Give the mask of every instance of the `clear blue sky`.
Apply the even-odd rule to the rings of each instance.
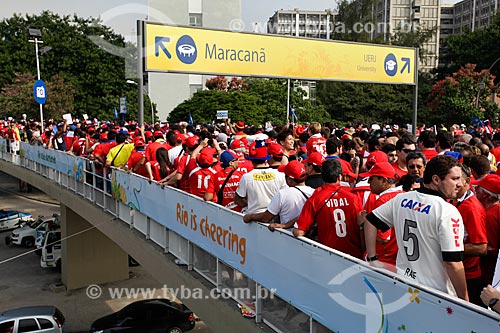
[[[127,37],[134,35],[135,29],[135,21],[138,19],[143,19],[147,16],[146,5],[148,0],[133,0],[129,1],[119,0],[85,0],[81,1],[67,0],[1,0],[0,9],[0,18],[10,17],[15,13],[22,13],[37,14],[45,10],[49,10],[56,13],[63,14],[71,14],[75,13],[79,16],[84,17],[95,17],[100,16],[104,18],[104,23],[112,28],[118,33],[122,34],[128,39],[133,39]],[[253,22],[257,22],[260,26],[264,27],[269,17],[273,15],[276,10],[297,8],[311,10],[322,10],[336,7],[335,0],[315,0],[311,1],[303,0],[242,0],[242,17],[247,31],[250,31]]]

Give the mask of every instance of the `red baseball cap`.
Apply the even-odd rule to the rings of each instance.
[[[320,166],[320,168],[325,160],[325,158],[321,153],[317,152],[312,152],[305,161],[302,162],[305,164],[310,164],[318,166]]]
[[[246,159],[251,160],[269,160],[270,156],[268,153],[268,148],[266,144],[265,140],[257,140],[250,145],[249,150],[248,157],[246,157]]]
[[[162,132],[158,130],[154,132],[153,136],[156,138],[163,138],[163,132]]]
[[[207,149],[205,148],[198,154],[197,159],[197,163],[202,167],[209,167],[213,162],[213,153],[211,149]]]
[[[176,136],[176,140],[177,142],[181,142],[184,143],[185,139],[186,139],[184,135],[182,134],[177,134]]]
[[[377,150],[370,153],[367,159],[366,165],[369,167],[373,166],[376,163],[384,162],[388,162],[388,159],[387,154],[382,151],[378,150]]]
[[[358,176],[359,175],[355,174],[350,163],[347,161],[343,159],[339,158],[338,161],[340,162],[342,169],[342,174],[351,177],[354,182]]]
[[[100,135],[100,141],[106,142],[107,140],[108,142],[108,133],[106,132],[102,133]]]
[[[192,148],[198,144],[199,144],[199,137],[195,135],[186,139],[184,143],[185,143],[188,148]]]
[[[276,157],[283,157],[284,155],[284,148],[280,144],[272,142],[268,143],[268,152],[271,156]]]
[[[293,179],[298,180],[306,177],[307,175],[305,167],[303,164],[296,160],[291,160],[288,164],[284,165],[280,165],[278,168],[278,171],[283,172],[289,177]]]
[[[389,162],[378,162],[373,165],[373,167],[367,172],[359,175],[364,178],[367,177],[377,176],[382,177],[389,179],[394,179],[396,178],[395,174],[395,170]]]
[[[243,141],[238,139],[236,139],[231,142],[230,149],[234,149],[245,148],[245,145]]]
[[[136,137],[136,140],[134,140],[134,146],[137,147],[144,147],[145,145],[145,144],[144,140],[140,137]]]
[[[500,176],[496,174],[490,174],[478,181],[477,181],[476,185],[481,187],[491,192],[496,194],[500,194]]]

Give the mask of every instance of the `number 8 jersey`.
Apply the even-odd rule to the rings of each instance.
[[[425,285],[456,296],[455,290],[443,265],[443,261],[452,262],[463,261],[463,248],[464,228],[462,218],[456,207],[446,202],[437,191],[421,187],[419,190],[400,194],[385,204],[372,211],[367,217],[371,224],[384,232],[394,225],[397,242],[399,248],[396,263],[398,273]]]

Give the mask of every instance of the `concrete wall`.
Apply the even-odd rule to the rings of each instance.
[[[102,233],[78,214],[69,208],[62,204],[61,209],[62,229],[61,227],[62,245],[62,280],[67,290],[77,289],[89,286],[91,284],[99,284],[128,279],[129,275],[128,262],[128,254]],[[107,221],[93,221],[98,223]]]

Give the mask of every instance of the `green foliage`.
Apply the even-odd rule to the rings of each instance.
[[[355,1],[343,0],[338,3],[338,13],[335,18],[335,22],[332,35],[332,39],[341,40],[360,42],[372,42],[372,35],[368,29],[358,29],[358,27],[364,27],[366,23],[374,24],[374,19],[372,15],[373,11],[373,7],[375,4],[375,0],[359,0]]]
[[[11,116],[15,118],[21,118],[22,114],[26,114],[28,119],[34,119],[39,117],[39,106],[35,101],[33,95],[33,85],[36,79],[35,75],[28,73],[20,74],[16,72],[14,82],[3,87],[0,93],[0,115],[5,116]],[[54,118],[61,119],[62,114],[72,112],[74,107],[74,100],[73,102],[74,90],[71,84],[65,81],[63,77],[59,75],[55,75],[46,81],[47,89],[50,93],[47,96],[47,103],[43,106],[44,112],[44,119]]]
[[[216,120],[216,110],[228,110],[230,118],[234,120],[241,120],[250,124],[263,124],[267,121],[282,124],[286,123],[287,87],[287,81],[278,79],[268,79],[246,78],[241,85],[247,87],[247,91],[239,90],[230,90],[226,91],[216,90],[207,90],[198,92],[190,99],[177,106],[169,116],[168,121],[187,121],[190,112],[195,123],[211,122]],[[297,89],[291,89],[291,103],[300,122],[313,121],[326,121],[330,118],[322,106],[312,106],[309,100],[304,98],[305,91],[297,87]],[[292,116],[289,121],[293,121]]]
[[[476,65],[468,64],[451,76],[437,82],[433,85],[431,93],[429,96],[429,105],[439,122],[444,123],[469,123],[473,117],[477,116],[481,119],[490,119],[495,126],[498,122],[498,117],[499,109],[497,104],[492,102],[490,97],[493,93],[498,92],[498,88],[494,84],[494,76],[490,75],[486,70],[479,72],[475,71]],[[476,108],[476,100],[478,93],[478,88],[480,83],[485,84],[479,95],[479,108]]]
[[[73,109],[67,107],[65,103],[69,102],[67,96],[59,96],[61,89],[53,91],[48,86],[48,96],[58,102],[53,107],[54,116],[70,110],[76,117],[86,113],[90,118],[113,119],[113,109],[119,106],[119,96],[130,96],[128,107],[137,99],[132,97],[137,88],[125,83],[125,61],[123,57],[113,55],[94,44],[90,37],[97,36],[111,45],[122,48],[126,46],[123,37],[114,33],[111,29],[90,18],[86,19],[75,16],[59,16],[47,11],[38,16],[22,16],[16,15],[0,22],[0,66],[2,70],[0,74],[0,87],[4,87],[15,82],[15,73],[30,73],[34,76],[37,72],[34,43],[29,43],[26,31],[28,27],[41,29],[43,42],[39,47],[50,46],[51,50],[40,56],[41,79],[48,81],[55,77],[57,82],[63,82],[71,88],[66,92],[73,92]],[[28,113],[36,112],[39,107],[26,99],[23,109]],[[137,117],[137,108],[129,107],[129,116],[133,118]],[[51,110],[48,104],[47,109]]]
[[[365,123],[380,122],[403,124],[412,123],[413,115],[413,87],[404,85],[391,85],[324,81],[318,83],[318,89],[317,93],[318,99],[322,101],[331,117],[347,123],[351,123],[355,124],[359,122]],[[419,99],[418,110],[422,113],[420,117],[424,116],[429,113],[425,102],[431,87],[431,79],[426,75],[419,75]]]

